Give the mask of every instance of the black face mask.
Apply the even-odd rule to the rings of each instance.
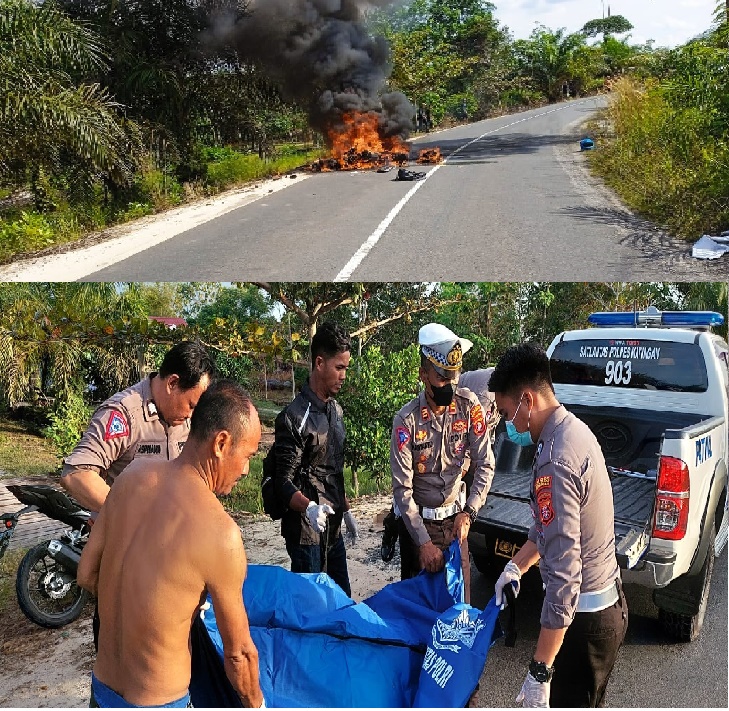
[[[454,396],[454,386],[450,382],[443,386],[438,387],[431,385],[434,403],[438,406],[447,406],[451,404]]]

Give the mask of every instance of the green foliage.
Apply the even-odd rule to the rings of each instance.
[[[608,35],[625,33],[633,29],[633,25],[622,15],[612,15],[607,17],[594,19],[587,22],[583,27],[581,33],[588,37],[595,37],[601,33],[605,39]]]
[[[128,181],[134,168],[134,152],[138,145],[134,124],[121,119],[118,105],[107,90],[95,82],[79,83],[77,75],[91,75],[106,68],[106,50],[99,36],[87,27],[73,22],[52,3],[37,4],[26,0],[0,0],[0,178],[10,179],[27,171],[31,176],[44,167],[60,172],[68,169],[78,181],[93,182],[99,173],[120,184]]]
[[[716,72],[708,70],[706,84],[698,86],[693,83],[694,74],[684,71],[661,83],[649,80],[643,86],[624,78],[613,87],[615,98],[606,113],[611,131],[599,137],[601,149],[591,156],[595,168],[632,207],[679,235],[694,239],[704,233],[716,233],[729,227],[729,175],[725,167],[729,164],[729,128],[724,107],[728,86],[726,77],[720,78]],[[716,49],[716,62],[726,61],[728,51]]]
[[[347,435],[345,442],[345,458],[355,474],[365,473],[381,487],[385,489],[389,481],[389,452],[393,417],[399,409],[417,394],[419,358],[417,346],[413,345],[404,350],[386,354],[378,347],[371,347],[364,351],[361,357],[353,358],[345,383],[338,399],[343,408]]]
[[[93,410],[86,405],[80,393],[71,391],[66,398],[60,402],[49,414],[49,424],[44,433],[62,457],[68,455],[78,443],[81,436],[87,427]]]

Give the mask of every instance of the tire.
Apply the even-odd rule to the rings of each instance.
[[[665,632],[673,639],[680,642],[691,642],[697,639],[702,628],[707,607],[711,580],[714,564],[714,552],[715,530],[712,524],[706,559],[698,576],[701,580],[701,587],[699,608],[696,614],[690,615],[677,613],[659,608],[659,621]]]
[[[48,540],[30,549],[21,561],[16,578],[16,590],[19,606],[28,619],[40,626],[48,628],[58,628],[66,625],[78,618],[89,599],[89,593],[77,585],[76,579],[49,555],[48,548]]]

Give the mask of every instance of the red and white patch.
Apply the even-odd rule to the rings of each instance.
[[[128,422],[122,413],[118,411],[112,411],[112,414],[106,426],[104,439],[108,441],[112,439],[128,436],[130,432]]]
[[[537,496],[537,505],[539,518],[543,526],[548,526],[553,520],[555,515],[552,504],[552,493],[551,488],[544,488]]]
[[[472,406],[470,411],[471,421],[473,431],[476,436],[482,436],[486,430],[486,423],[484,418],[483,411],[480,404]]]
[[[452,432],[458,434],[465,433],[467,430],[467,421],[462,419],[458,419],[453,422],[452,428]]]

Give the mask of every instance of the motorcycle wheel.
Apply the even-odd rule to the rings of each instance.
[[[60,564],[51,557],[48,551],[48,540],[30,549],[21,561],[16,578],[16,590],[19,606],[28,619],[40,626],[48,628],[58,628],[66,625],[78,618],[89,599],[89,593],[78,586],[74,576],[66,571]]]

